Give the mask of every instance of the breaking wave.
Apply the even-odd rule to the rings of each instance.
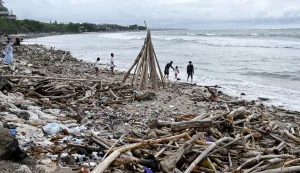
[[[287,79],[295,81],[300,81],[300,77],[290,74],[284,74],[282,71],[281,73],[275,72],[271,73],[273,72],[245,72],[247,73],[242,73],[242,75],[251,76],[257,76],[270,78],[279,79]]]

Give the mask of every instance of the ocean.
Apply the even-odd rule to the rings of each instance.
[[[201,85],[218,85],[222,87],[221,90],[228,94],[250,100],[255,100],[259,97],[269,98],[271,100],[263,103],[269,105],[282,106],[282,108],[300,111],[300,46],[300,29],[279,29],[277,30],[204,30],[200,31],[188,30],[178,30],[152,31],[152,40],[161,68],[164,68],[168,62],[173,61],[175,66],[179,67],[181,81],[186,81],[186,67],[189,61],[193,62],[195,69],[194,82]],[[49,47],[52,46],[56,49],[68,50],[76,57],[92,63],[100,56],[102,63],[106,63],[110,57],[110,53],[115,53],[115,59],[116,69],[125,71],[129,68],[136,58],[142,46],[146,34],[145,30],[140,32],[100,33],[91,33],[44,37],[26,40],[25,43],[34,44],[43,44]],[[172,72],[170,78],[174,81]],[[240,93],[245,93],[245,96],[241,96]]]

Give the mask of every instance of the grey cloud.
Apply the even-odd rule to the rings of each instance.
[[[194,29],[211,28],[217,28],[220,26],[226,26],[234,28],[251,27],[259,25],[283,27],[296,26],[300,25],[299,17],[300,15],[300,4],[298,0],[220,0],[155,0],[157,1],[149,0],[83,0],[6,0],[6,5],[9,9],[13,9],[15,14],[21,19],[25,18],[45,21],[56,20],[60,22],[82,22],[105,23],[116,23],[125,25],[137,23],[142,24],[145,19],[149,26],[156,27],[173,28],[171,27],[182,28],[190,28]]]

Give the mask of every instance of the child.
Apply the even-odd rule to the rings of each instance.
[[[179,72],[178,66],[176,66],[174,72],[175,70],[175,79],[179,80],[178,76]]]
[[[98,76],[100,71],[99,70],[99,64],[100,58],[98,57],[95,63],[96,76]]]

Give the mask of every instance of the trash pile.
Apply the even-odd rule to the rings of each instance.
[[[1,132],[0,141],[7,141],[5,147],[0,148],[0,158],[18,161],[27,157],[34,158],[36,162],[36,168],[28,171],[37,172],[56,172],[62,168],[69,168],[63,172],[95,173],[110,172],[116,173],[129,172],[145,172],[149,173],[162,172],[209,172],[295,172],[300,171],[300,158],[299,146],[300,140],[299,113],[285,110],[271,106],[267,106],[255,101],[246,101],[239,98],[233,98],[217,90],[217,86],[213,87],[206,87],[181,83],[169,83],[167,88],[157,92],[133,90],[130,84],[120,82],[124,74],[119,73],[109,78],[106,71],[102,71],[101,75],[96,79],[91,65],[77,60],[65,52],[59,51],[51,55],[40,46],[30,46],[22,45],[22,51],[32,48],[33,52],[37,49],[44,50],[43,58],[33,58],[16,51],[16,63],[12,66],[4,66],[0,68],[2,75],[0,79],[0,129],[6,132]],[[20,169],[28,170],[24,164]]]

